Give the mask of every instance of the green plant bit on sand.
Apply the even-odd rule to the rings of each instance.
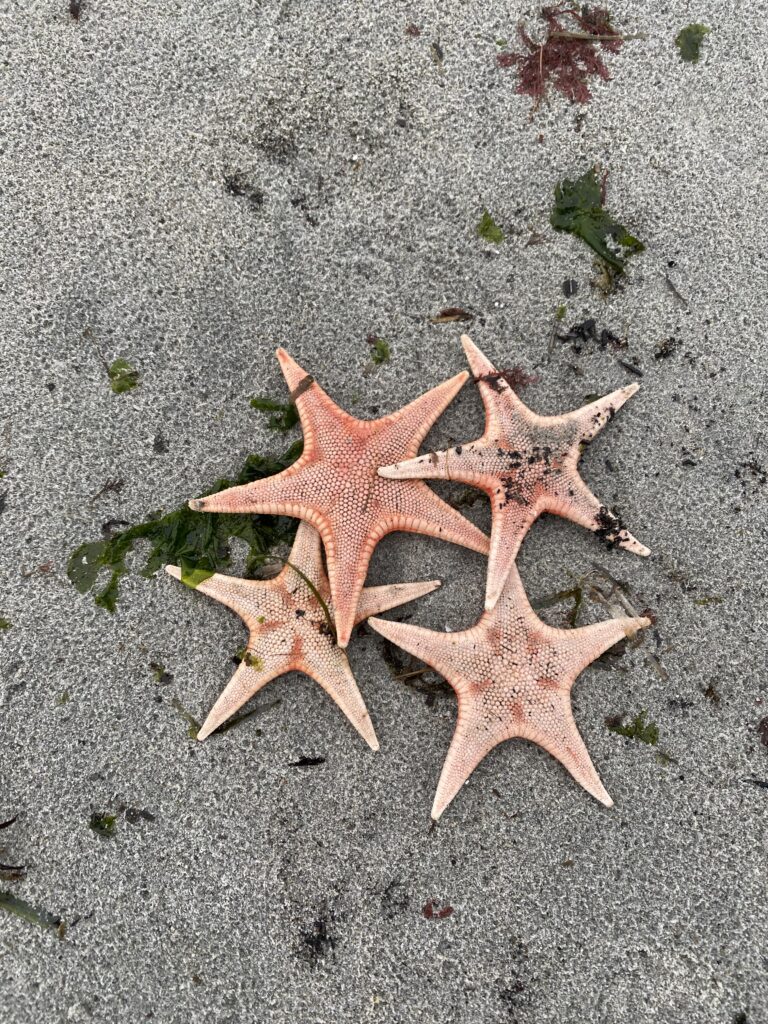
[[[264,397],[255,397],[250,400],[250,406],[257,411],[270,414],[267,425],[270,430],[286,433],[297,425],[299,420],[297,408],[294,403],[283,403]]]
[[[623,274],[627,260],[632,255],[644,251],[645,246],[606,211],[603,205],[605,198],[605,175],[601,182],[595,168],[591,168],[576,181],[565,179],[555,187],[555,206],[550,218],[551,225],[556,230],[571,233],[582,239],[613,272]]]
[[[188,725],[187,735],[189,739],[196,740],[199,732],[201,728],[201,724],[187,711],[178,699],[175,696],[171,701],[171,706],[184,718]]]
[[[89,826],[96,834],[102,838],[110,838],[114,836],[116,824],[116,816],[97,812],[93,812],[90,817],[89,822]]]
[[[0,908],[21,918],[30,923],[38,925],[45,929],[60,930],[62,925],[61,918],[43,910],[34,907],[25,901],[6,891],[0,891]]]
[[[121,394],[131,390],[139,384],[139,373],[125,360],[120,358],[113,361],[107,368],[108,376],[112,390],[115,394]]]
[[[502,230],[496,223],[488,210],[484,209],[481,219],[476,228],[477,234],[480,238],[487,242],[498,245],[504,241],[504,234]]]
[[[575,586],[574,588],[560,591],[542,598],[531,601],[531,606],[536,610],[540,610],[550,608],[564,601],[572,600],[573,604],[568,616],[568,625],[572,628],[576,627],[584,596],[582,586]]]
[[[376,337],[372,344],[372,351],[371,356],[372,360],[375,365],[381,365],[389,360],[391,356],[391,352],[389,344],[384,338]]]
[[[646,723],[646,711],[642,709],[632,722],[623,725],[621,720],[623,716],[619,716],[618,719],[606,719],[606,724],[609,730],[622,736],[655,746],[658,742],[659,735],[658,726],[653,722]]]
[[[291,543],[296,527],[296,520],[267,515],[255,516],[250,515],[194,512],[186,504],[161,518],[152,518],[117,534],[112,539],[85,543],[70,555],[67,571],[70,580],[80,593],[84,594],[94,589],[101,569],[108,569],[111,574],[105,587],[96,594],[94,603],[110,612],[115,611],[121,577],[127,573],[126,558],[139,540],[147,540],[152,547],[140,575],[149,578],[166,564],[180,565],[182,572],[182,581],[193,587],[214,573],[225,569],[231,563],[229,539],[237,536],[247,543],[249,548],[245,572],[246,577],[267,560],[275,546]],[[282,471],[294,462],[302,451],[302,441],[297,441],[278,459],[250,455],[235,479],[221,479],[206,493],[214,493],[232,486],[249,483]]]
[[[0,617],[0,630],[7,630],[12,627],[12,623],[6,618]]]
[[[682,29],[678,34],[674,43],[678,47],[682,61],[696,63],[700,60],[701,46],[706,35],[710,33],[710,28],[700,23],[691,23]]]

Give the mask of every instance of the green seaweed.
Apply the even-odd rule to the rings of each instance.
[[[231,729],[236,727],[249,718],[260,715],[275,708],[281,704],[281,699],[278,698],[270,702],[256,705],[251,709],[235,715],[224,723],[217,729],[217,733],[220,735]],[[257,730],[257,735],[260,735],[260,730]]]
[[[583,590],[581,586],[577,586],[573,588],[560,591],[546,596],[542,598],[531,601],[531,605],[534,610],[546,609],[554,606],[564,601],[572,600],[573,604],[568,616],[567,620],[570,627],[576,627],[583,600]]]
[[[264,397],[253,397],[250,401],[250,406],[257,411],[270,414],[267,424],[268,428],[274,431],[287,432],[298,424],[299,418],[296,406],[293,402],[283,403]]]
[[[646,710],[641,710],[634,720],[626,724],[621,723],[621,716],[618,721],[608,719],[606,723],[609,730],[622,736],[655,746],[658,742],[659,734],[658,726],[653,722],[646,722]]]
[[[171,706],[186,720],[188,727],[187,734],[189,739],[196,740],[199,732],[202,726],[186,709],[181,703],[178,698],[174,697],[171,701]]]
[[[91,814],[89,821],[89,826],[100,838],[111,838],[115,835],[116,821],[116,815],[105,814],[96,811]]]
[[[111,363],[107,368],[108,377],[112,391],[116,394],[121,394],[131,390],[139,384],[139,376],[138,371],[134,368],[124,359],[118,358]]]
[[[481,219],[477,225],[476,230],[478,236],[487,242],[498,245],[504,241],[504,235],[503,231],[496,223],[488,210],[484,208]]]
[[[699,23],[692,23],[681,29],[675,39],[675,44],[679,49],[681,60],[696,64],[700,58],[702,44],[705,37],[711,31],[709,27]]]
[[[55,930],[60,929],[62,922],[61,918],[45,910],[36,908],[24,900],[6,891],[0,891],[0,908],[21,918],[30,923],[38,925],[45,929]]]
[[[390,344],[385,339],[377,336],[372,342],[372,348],[371,359],[375,365],[380,365],[388,361],[391,356]]]
[[[604,209],[603,187],[595,168],[591,168],[576,181],[566,179],[555,186],[555,205],[549,221],[556,230],[570,233],[580,238],[617,274],[623,274],[628,257],[645,250],[645,246]]]
[[[187,567],[181,571],[180,581],[187,586],[194,589],[201,583],[214,575],[214,571],[206,568],[193,567],[193,568]]]
[[[84,543],[71,554],[67,568],[68,578],[82,595],[95,588],[100,571],[106,568],[111,574],[106,585],[94,598],[96,604],[114,614],[119,594],[120,579],[128,572],[126,559],[138,540],[147,540],[152,547],[140,574],[148,579],[167,563],[181,566],[183,582],[195,587],[202,579],[226,568],[230,563],[230,539],[235,536],[245,541],[249,548],[245,572],[246,578],[266,561],[275,545],[291,543],[297,522],[286,517],[196,512],[184,505],[164,516],[153,518],[122,531],[110,539]],[[302,451],[302,441],[297,441],[282,455],[275,459],[251,454],[235,479],[219,479],[206,493],[215,493],[230,487],[249,483],[282,471],[294,462]]]
[[[12,627],[12,623],[7,619],[3,617],[0,617],[0,630],[7,630]]]

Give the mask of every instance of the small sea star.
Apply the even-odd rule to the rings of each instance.
[[[249,641],[243,660],[212,709],[198,734],[201,741],[222,724],[252,696],[273,679],[290,671],[301,671],[316,680],[336,703],[372,749],[377,750],[379,746],[368,712],[344,652],[333,637],[332,607],[328,579],[322,562],[321,543],[317,531],[307,523],[300,523],[289,559],[275,579],[256,581],[215,574],[198,584],[196,589],[228,606],[242,618],[249,630]],[[372,615],[423,596],[440,586],[439,580],[406,584],[395,584],[363,589],[355,617],[355,624]],[[178,580],[181,576],[180,568],[169,565],[165,569]]]
[[[485,434],[475,441],[380,468],[379,474],[389,479],[443,479],[459,481],[483,490],[492,502],[492,528],[485,608],[492,609],[499,596],[528,528],[544,512],[556,513],[597,533],[607,542],[645,556],[651,552],[625,529],[616,515],[595,497],[580,477],[577,468],[582,446],[588,444],[639,387],[634,383],[572,412],[557,416],[540,416],[529,409],[516,394],[502,373],[498,372],[466,334],[461,340],[486,409]]]
[[[396,459],[415,456],[426,433],[468,378],[466,371],[439,385],[396,412],[376,420],[358,420],[339,408],[314,380],[281,348],[276,353],[301,419],[304,435],[304,452],[297,462],[278,475],[189,502],[191,508],[202,511],[281,514],[305,519],[318,529],[324,544],[340,647],[347,646],[356,617],[357,605],[373,551],[380,540],[390,532],[400,530],[426,534],[487,554],[489,542],[485,535],[421,482],[384,480],[376,471]]]
[[[572,715],[570,691],[579,673],[611,646],[650,624],[648,618],[620,618],[569,630],[553,629],[538,618],[528,602],[516,566],[512,565],[504,588],[494,609],[484,612],[474,627],[460,633],[439,633],[409,624],[373,618],[368,623],[386,638],[422,660],[446,678],[458,696],[458,714],[456,728],[440,778],[431,815],[437,820],[484,756],[500,742],[517,736],[533,741],[558,759],[581,785],[602,804],[613,805],[593,765]]]

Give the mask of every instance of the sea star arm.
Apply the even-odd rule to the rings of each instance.
[[[541,513],[542,509],[536,501],[528,504],[506,500],[504,507],[498,510],[492,517],[491,539],[486,583],[485,610],[493,609],[503,591],[521,544],[529,528]]]
[[[490,492],[493,487],[493,482],[486,470],[485,461],[486,448],[482,438],[474,442],[444,450],[428,452],[378,469],[379,476],[390,479],[439,479],[465,483]]]
[[[227,685],[218,698],[198,733],[197,740],[203,741],[226,721],[253,696],[268,683],[288,670],[285,659],[260,659],[246,651],[246,660],[242,661]]]
[[[250,630],[255,629],[259,623],[257,617],[250,612],[253,604],[253,595],[254,581],[245,580],[218,573],[214,574],[195,585],[194,589],[210,597],[234,611],[241,617]],[[172,565],[166,565],[165,569],[167,573],[176,579],[181,580],[182,573],[179,567]],[[261,585],[267,588],[272,581],[267,580]]]
[[[599,501],[586,485],[574,468],[556,487],[541,496],[542,511],[552,512],[572,521],[598,534],[610,545],[621,547],[641,556],[650,556],[650,550],[633,536],[622,524],[618,516]]]
[[[446,678],[455,689],[456,664],[461,655],[471,650],[477,641],[476,628],[463,632],[441,633],[408,623],[372,617],[367,620],[369,625],[388,640],[425,662]]]
[[[364,588],[360,596],[355,617],[355,624],[359,623],[368,617],[422,597],[438,588],[442,582],[438,580],[420,582],[382,585],[383,586]]]
[[[613,417],[618,410],[639,390],[639,384],[633,383],[587,404],[561,417],[539,417],[539,419],[556,419],[560,422],[572,423],[576,428],[578,439],[583,443],[589,443]]]
[[[652,621],[646,617],[619,617],[577,628],[566,630],[555,629],[540,623],[562,660],[564,688],[570,690],[577,677],[587,666],[620,641],[634,638],[638,631],[649,626]]]
[[[322,437],[332,423],[344,422],[354,425],[355,419],[338,407],[314,379],[284,349],[278,348],[276,354],[291,395],[299,414],[303,433],[303,451],[296,463],[277,475],[247,484],[235,486],[206,497],[192,500],[188,503],[193,510],[210,512],[279,514],[303,518],[319,529],[324,521],[323,516],[307,506],[307,496],[312,495],[322,475],[322,470],[314,464],[318,452],[322,445]]]
[[[580,477],[576,468],[580,454],[579,444],[589,444],[627,400],[639,390],[637,383],[617,390],[558,419],[560,423],[569,424],[573,427],[575,436],[572,451],[568,459],[565,474],[541,499],[546,511],[554,512],[602,535],[608,543],[624,548],[642,556],[648,556],[651,551],[623,527],[617,516],[598,500]],[[539,417],[539,421],[545,424],[549,421],[554,422],[559,418]]]
[[[503,375],[499,373],[490,361],[474,343],[468,335],[464,334],[461,338],[461,342],[479,391],[486,415],[485,438],[498,438],[503,434],[504,426],[500,396],[504,396],[505,404],[521,419],[530,420],[533,414],[520,399]]]
[[[335,702],[360,735],[373,750],[379,750],[379,744],[366,706],[348,662],[346,655],[342,649],[335,645],[330,645],[324,649],[318,647],[306,650],[295,667],[315,680]]]
[[[467,371],[462,371],[428,391],[394,413],[372,422],[371,429],[388,428],[392,448],[401,450],[408,457],[416,454],[422,442],[433,425],[448,406],[469,377]]]

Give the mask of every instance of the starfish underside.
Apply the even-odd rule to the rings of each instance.
[[[324,545],[340,647],[348,644],[370,559],[379,540],[392,531],[400,530],[426,534],[488,554],[489,538],[418,480],[386,480],[377,473],[380,466],[415,456],[429,429],[469,376],[463,372],[390,415],[373,421],[359,420],[344,412],[282,348],[276,354],[299,414],[304,434],[304,453],[294,465],[278,475],[189,502],[192,508],[201,511],[280,514],[301,518],[318,529]]]
[[[271,680],[293,670],[305,673],[317,681],[338,705],[359,733],[375,751],[379,746],[370,717],[344,652],[336,643],[329,583],[323,564],[320,537],[311,525],[301,522],[289,557],[282,571],[270,581],[252,581],[216,574],[198,584],[196,589],[228,606],[242,618],[249,630],[249,640],[244,658],[199,731],[198,739],[203,740]],[[427,594],[439,586],[439,580],[406,584],[395,584],[362,589],[353,623]],[[177,566],[166,566],[167,571],[176,578],[182,576]]]
[[[638,388],[635,383],[574,411],[560,416],[539,416],[529,409],[466,334],[461,339],[486,410],[486,427],[482,438],[442,451],[429,453],[379,469],[380,475],[390,479],[443,479],[459,481],[483,490],[491,499],[492,527],[486,594],[486,609],[494,608],[525,535],[534,521],[544,512],[556,513],[597,533],[611,545],[623,547],[640,555],[649,555],[649,550],[624,529],[618,517],[596,498],[581,479],[577,467],[582,447],[589,443]]]
[[[611,646],[650,624],[648,618],[621,618],[570,630],[555,629],[539,620],[528,601],[515,565],[511,565],[505,585],[494,608],[484,613],[472,629],[454,633],[435,632],[413,625],[373,618],[368,623],[387,639],[429,664],[451,684],[459,700],[456,728],[439,781],[431,816],[437,820],[485,755],[503,740],[520,737],[538,744],[559,760],[579,783],[602,804],[613,805],[595,769],[575,723],[571,707],[570,690],[580,672]]]

